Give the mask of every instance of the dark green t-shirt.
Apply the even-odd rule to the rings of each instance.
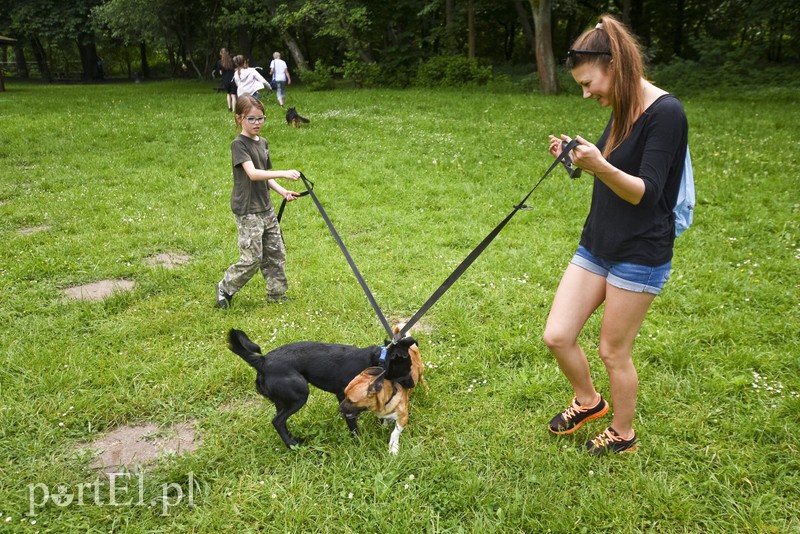
[[[231,196],[231,210],[238,215],[242,215],[266,212],[272,207],[267,182],[262,180],[254,181],[250,180],[242,166],[244,162],[251,160],[256,169],[268,170],[272,168],[267,142],[262,136],[256,141],[242,134],[234,139],[231,144],[233,179],[233,188]]]

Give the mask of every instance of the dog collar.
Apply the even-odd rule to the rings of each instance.
[[[382,365],[386,362],[387,356],[387,347],[382,345],[379,359],[379,363]]]
[[[389,399],[388,398],[386,402],[384,402],[384,407],[388,406],[396,395],[398,391],[397,385],[393,381],[392,383],[392,394]]]

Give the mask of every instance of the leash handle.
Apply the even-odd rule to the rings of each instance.
[[[520,209],[524,209],[526,201],[558,164],[562,162],[569,152],[579,144],[574,138],[563,148],[561,153],[521,202],[514,206],[513,211],[491,231],[442,284],[405,325],[398,334],[392,337],[392,343],[395,343],[404,337],[413,326],[457,280],[471,265],[488,246],[511,219]]]
[[[317,197],[313,191],[313,187],[308,187],[309,180],[301,172],[300,177],[306,185],[307,190],[319,211],[337,243],[347,260],[357,279],[375,312],[387,333],[390,338],[395,337],[392,329],[382,312],[362,275],[359,271],[347,249]]]
[[[277,216],[278,223],[282,222],[281,221],[284,210],[287,204],[287,201],[284,197],[279,209]],[[311,188],[308,187],[308,184],[306,184],[307,190],[299,194],[297,198],[309,195],[311,189],[313,189],[314,185],[310,180],[307,181],[311,184]]]

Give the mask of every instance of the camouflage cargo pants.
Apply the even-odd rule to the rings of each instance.
[[[229,295],[233,295],[237,292],[260,270],[267,284],[267,294],[269,298],[278,298],[285,294],[288,288],[288,283],[285,273],[286,252],[275,211],[271,208],[268,212],[244,215],[234,215],[238,233],[238,244],[240,252],[240,261],[228,268],[221,283],[222,289]]]

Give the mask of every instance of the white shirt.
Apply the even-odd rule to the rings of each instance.
[[[251,95],[267,86],[267,82],[261,74],[254,68],[247,68],[245,69],[237,70],[234,74],[234,80],[237,85],[237,96],[241,96],[247,94]]]
[[[273,59],[270,65],[271,72],[273,73],[273,78],[277,81],[287,81],[286,72],[288,68],[286,62],[281,59]]]

